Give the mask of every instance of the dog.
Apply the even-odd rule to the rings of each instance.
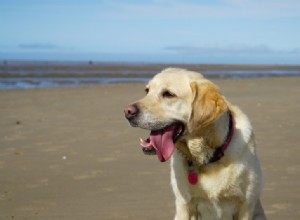
[[[153,77],[145,88],[146,96],[140,100],[129,105],[124,108],[125,115],[131,126],[149,130],[150,137],[140,142],[145,154],[156,154],[159,161],[164,162],[171,159],[171,183],[175,196],[176,212],[174,220],[205,219],[220,219],[225,220],[229,219],[250,220],[266,219],[260,200],[260,196],[262,189],[262,173],[259,160],[256,153],[256,145],[252,127],[248,118],[238,107],[233,105],[222,96],[218,87],[199,73],[177,68],[167,68]]]

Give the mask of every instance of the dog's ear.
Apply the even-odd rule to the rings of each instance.
[[[228,106],[224,99],[221,95],[218,88],[213,84],[208,81],[206,82],[193,82],[190,84],[192,92],[194,98],[192,104],[192,111],[191,113],[188,127],[190,131],[194,131],[199,129],[208,125],[218,118],[221,114],[228,110]]]

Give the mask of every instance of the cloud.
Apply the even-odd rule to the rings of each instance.
[[[17,44],[17,48],[23,50],[40,51],[71,51],[75,49],[71,47],[69,47],[61,46],[56,44],[48,43],[22,43],[18,45]]]
[[[188,46],[168,46],[164,48],[164,50],[171,51],[178,53],[191,54],[216,54],[221,55],[232,54],[251,55],[258,54],[262,55],[271,54],[276,54],[278,55],[283,54],[287,55],[288,54],[300,54],[300,48],[296,48],[289,50],[284,50],[274,49],[266,45],[255,45],[251,46],[247,45],[240,45],[236,44],[238,45],[231,45],[222,47],[218,47]]]
[[[59,46],[54,44],[46,43],[22,43],[24,44],[20,44],[19,43],[18,48],[22,49],[39,50],[56,50],[62,48]]]

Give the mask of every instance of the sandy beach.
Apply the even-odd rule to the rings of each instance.
[[[148,135],[146,131],[130,127],[123,115],[123,106],[144,96],[144,84],[119,84],[79,88],[0,91],[0,219],[85,220],[137,219],[141,220],[172,219],[174,214],[174,198],[170,185],[169,162],[161,163],[154,156],[145,156],[139,146],[139,137],[144,137]],[[289,219],[287,220],[300,219],[300,186],[299,137],[300,121],[299,113],[300,105],[300,77],[278,77],[235,80],[231,79],[219,79],[213,80],[220,87],[227,99],[241,107],[251,119],[256,135],[259,156],[261,160],[264,174],[264,186],[262,201],[268,219],[276,220]]]

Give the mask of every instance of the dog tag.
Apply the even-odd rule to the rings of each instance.
[[[193,185],[197,184],[198,180],[198,176],[196,172],[192,171],[191,170],[188,174],[188,180],[191,185]]]

